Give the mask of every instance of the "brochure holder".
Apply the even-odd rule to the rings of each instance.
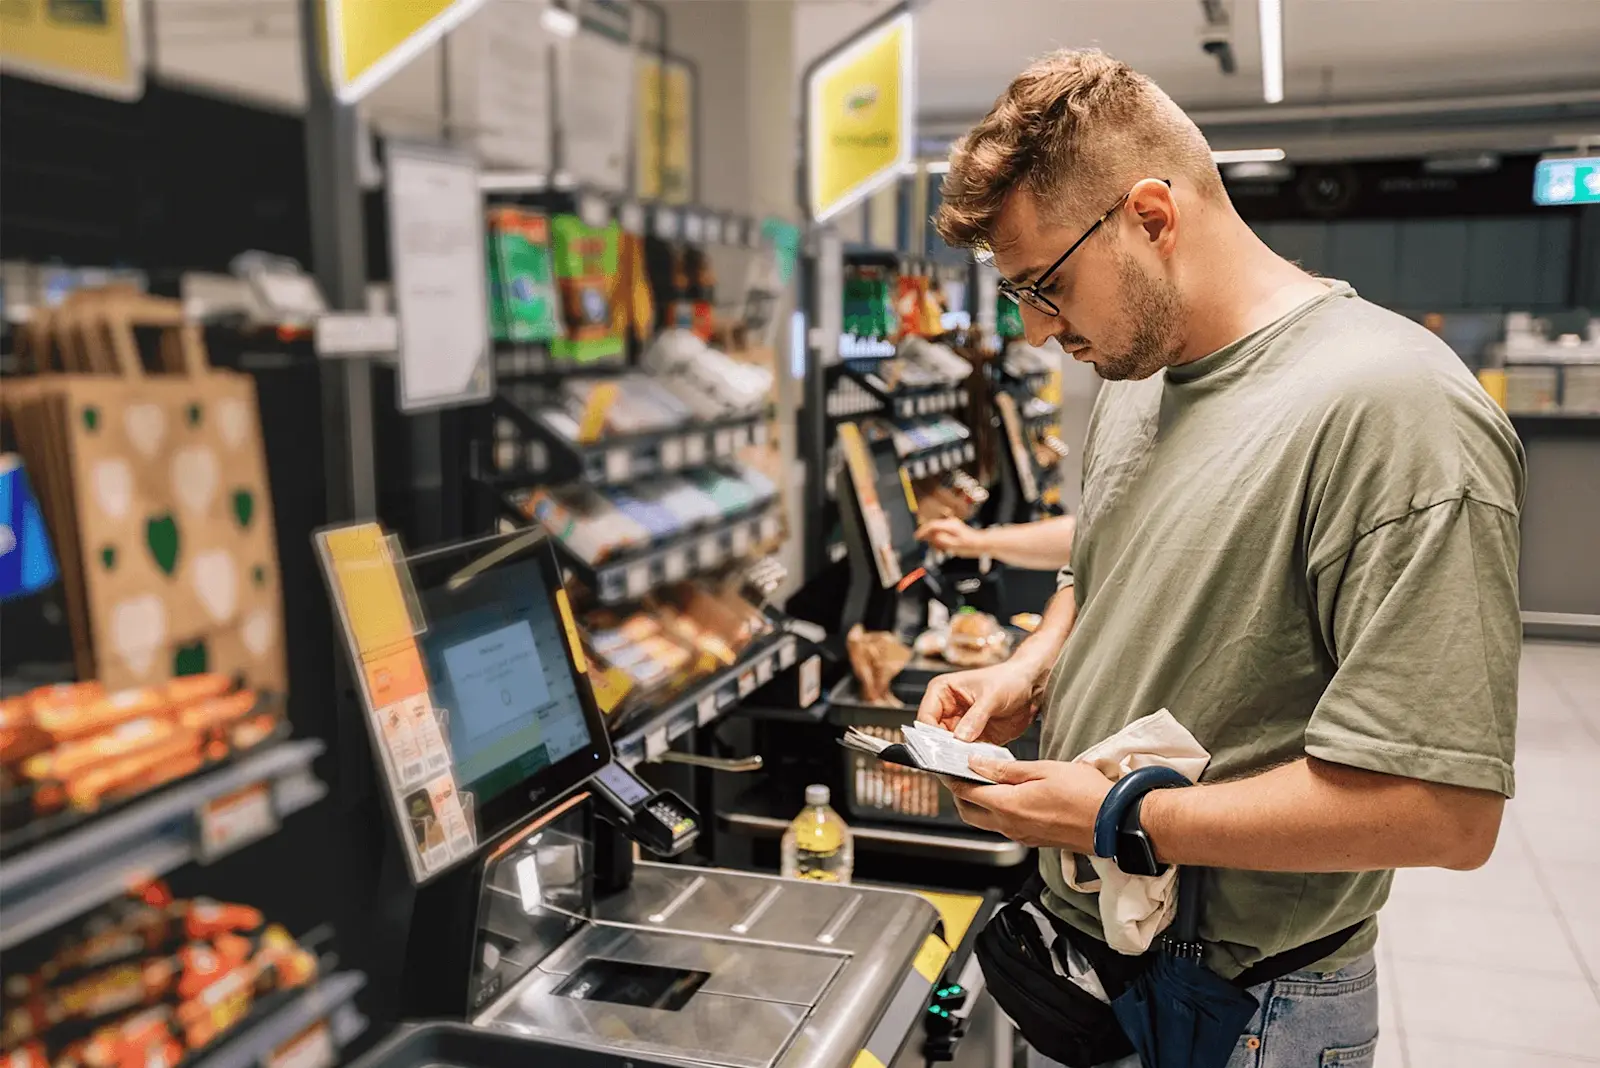
[[[376,523],[366,523],[318,531],[313,539],[356,674],[367,728],[382,771],[395,820],[410,848],[405,850],[413,883],[421,884],[474,853],[477,843],[474,799],[459,788],[449,743],[448,711],[435,707],[418,639],[428,630],[398,539],[385,533]]]

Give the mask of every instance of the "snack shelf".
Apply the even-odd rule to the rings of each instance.
[[[968,390],[964,387],[947,386],[928,388],[893,388],[874,371],[855,369],[847,365],[842,368],[842,373],[856,382],[884,405],[890,415],[898,419],[904,419],[959,410],[968,404]]]
[[[794,665],[799,655],[799,638],[791,633],[779,632],[764,637],[753,644],[737,662],[691,688],[683,695],[613,739],[613,749],[617,760],[630,767],[658,757],[677,739],[699,727],[713,722],[772,679],[775,674]]]
[[[10,949],[127,891],[131,884],[168,873],[190,862],[212,859],[275,831],[282,817],[312,805],[326,793],[326,787],[312,775],[311,763],[325,748],[318,739],[280,742],[216,770],[202,774],[0,861],[0,950]]]
[[[592,375],[611,374],[627,370],[629,366],[622,355],[582,363],[552,358],[549,345],[541,342],[525,342],[498,340],[494,343],[496,382],[561,375]]]
[[[775,542],[783,531],[777,502],[770,503],[720,524],[687,532],[669,541],[593,565],[573,553],[559,539],[554,542],[562,554],[564,564],[589,588],[602,605],[616,605],[639,599],[656,588],[713,570],[729,562],[755,556],[759,548]],[[501,498],[510,519],[525,525],[530,522],[512,503]]]
[[[691,205],[670,205],[624,198],[599,190],[576,187],[545,174],[533,172],[490,172],[480,174],[479,189],[490,198],[516,200],[527,196],[536,200],[549,197],[569,199],[572,210],[590,226],[601,226],[615,220],[625,232],[646,234],[667,240],[681,240],[691,244],[759,250],[766,244],[761,222],[752,217]]]
[[[911,479],[918,479],[944,473],[976,459],[976,448],[971,442],[958,442],[909,454],[901,459],[901,465]]]
[[[340,1052],[366,1029],[368,1022],[353,1005],[353,999],[365,986],[368,978],[359,971],[345,971],[326,976],[253,1024],[248,1024],[236,1034],[225,1037],[214,1051],[205,1053],[193,1061],[190,1068],[272,1068],[306,1065],[310,1068],[329,1068],[340,1061]],[[293,1054],[283,1048],[322,1021],[327,1024],[327,1042],[308,1041]]]
[[[583,481],[591,485],[622,485],[636,480],[705,466],[712,461],[731,458],[743,447],[767,444],[769,412],[761,411],[714,422],[698,423],[670,430],[630,435],[608,435],[588,445],[575,442],[550,423],[550,413],[540,411],[529,413],[504,398],[496,398],[493,409],[497,419],[493,478],[503,489],[531,476]]]

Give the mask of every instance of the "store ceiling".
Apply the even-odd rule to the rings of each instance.
[[[1559,89],[1589,89],[1600,99],[1600,0],[1283,0],[1286,107],[1333,103],[1454,98]],[[1231,15],[1231,39],[1238,63],[1237,73],[1226,77],[1199,44],[1204,19],[1200,0],[928,0],[918,10],[918,91],[923,133],[954,133],[972,123],[1030,58],[1060,47],[1098,46],[1153,77],[1187,108],[1232,120],[1237,109],[1263,109],[1257,0],[1222,0]],[[802,57],[814,56],[889,6],[891,0],[801,0],[797,30]]]

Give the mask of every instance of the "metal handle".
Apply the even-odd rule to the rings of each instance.
[[[758,771],[765,765],[761,755],[736,758],[720,758],[684,753],[673,750],[668,750],[655,759],[659,762],[681,764],[732,773],[742,773]]]

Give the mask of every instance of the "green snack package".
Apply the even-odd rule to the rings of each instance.
[[[576,216],[560,215],[551,220],[555,272],[565,327],[565,332],[552,343],[553,358],[583,364],[619,357],[624,353],[624,315],[618,300],[620,230],[614,222],[602,228],[590,227]]]
[[[551,261],[549,220],[541,214],[514,208],[495,208],[489,214],[491,299],[490,320],[495,340],[518,342],[554,342],[562,331]]]

